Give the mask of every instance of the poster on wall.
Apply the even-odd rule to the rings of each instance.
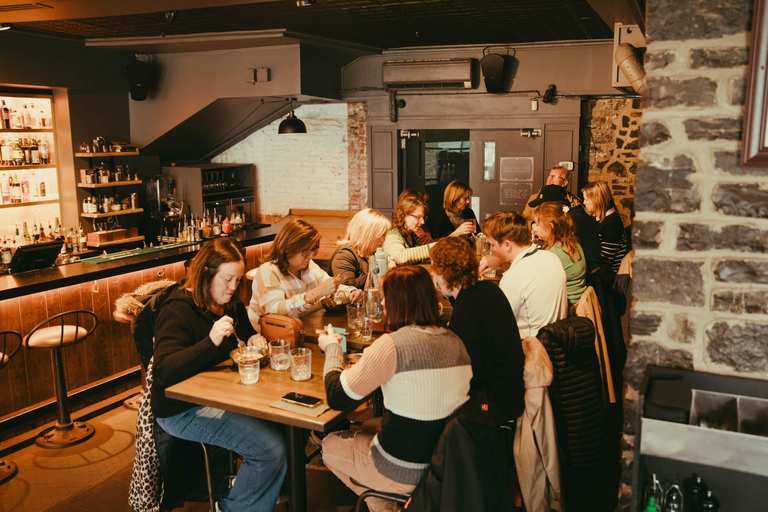
[[[532,182],[500,182],[500,205],[509,206],[520,206],[524,207],[529,197],[533,194],[532,187]]]

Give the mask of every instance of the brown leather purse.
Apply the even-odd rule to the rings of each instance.
[[[268,314],[260,317],[261,334],[269,341],[281,339],[289,341],[291,348],[302,347],[305,335],[303,323],[300,319],[278,314]]]

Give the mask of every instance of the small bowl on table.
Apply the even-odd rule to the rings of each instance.
[[[259,359],[260,367],[263,368],[269,364],[268,351],[267,349],[253,346],[243,346],[231,351],[229,355],[235,365],[239,364],[241,357],[246,358],[255,358]]]
[[[321,304],[327,313],[332,314],[346,314],[346,306],[349,302],[349,299],[345,296],[337,296],[336,298],[332,297],[326,297],[320,300]]]

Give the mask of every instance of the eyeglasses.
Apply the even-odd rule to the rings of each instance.
[[[303,250],[301,253],[303,257],[316,256],[319,250],[319,245],[312,248]]]
[[[427,216],[419,216],[411,214],[406,214],[411,217],[412,217],[418,221],[425,221],[427,220]]]
[[[560,174],[554,173],[548,176],[549,179],[556,179],[561,181],[564,182],[566,181],[564,177],[563,178]]]

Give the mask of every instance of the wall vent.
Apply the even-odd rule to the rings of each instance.
[[[383,83],[386,89],[391,91],[421,89],[471,89],[477,87],[479,63],[476,59],[431,59],[429,60],[410,60],[388,61],[383,62],[382,75]]]
[[[0,12],[6,12],[28,10],[39,9],[46,8],[51,9],[54,7],[45,4],[39,3],[20,3],[22,4],[0,5]]]

